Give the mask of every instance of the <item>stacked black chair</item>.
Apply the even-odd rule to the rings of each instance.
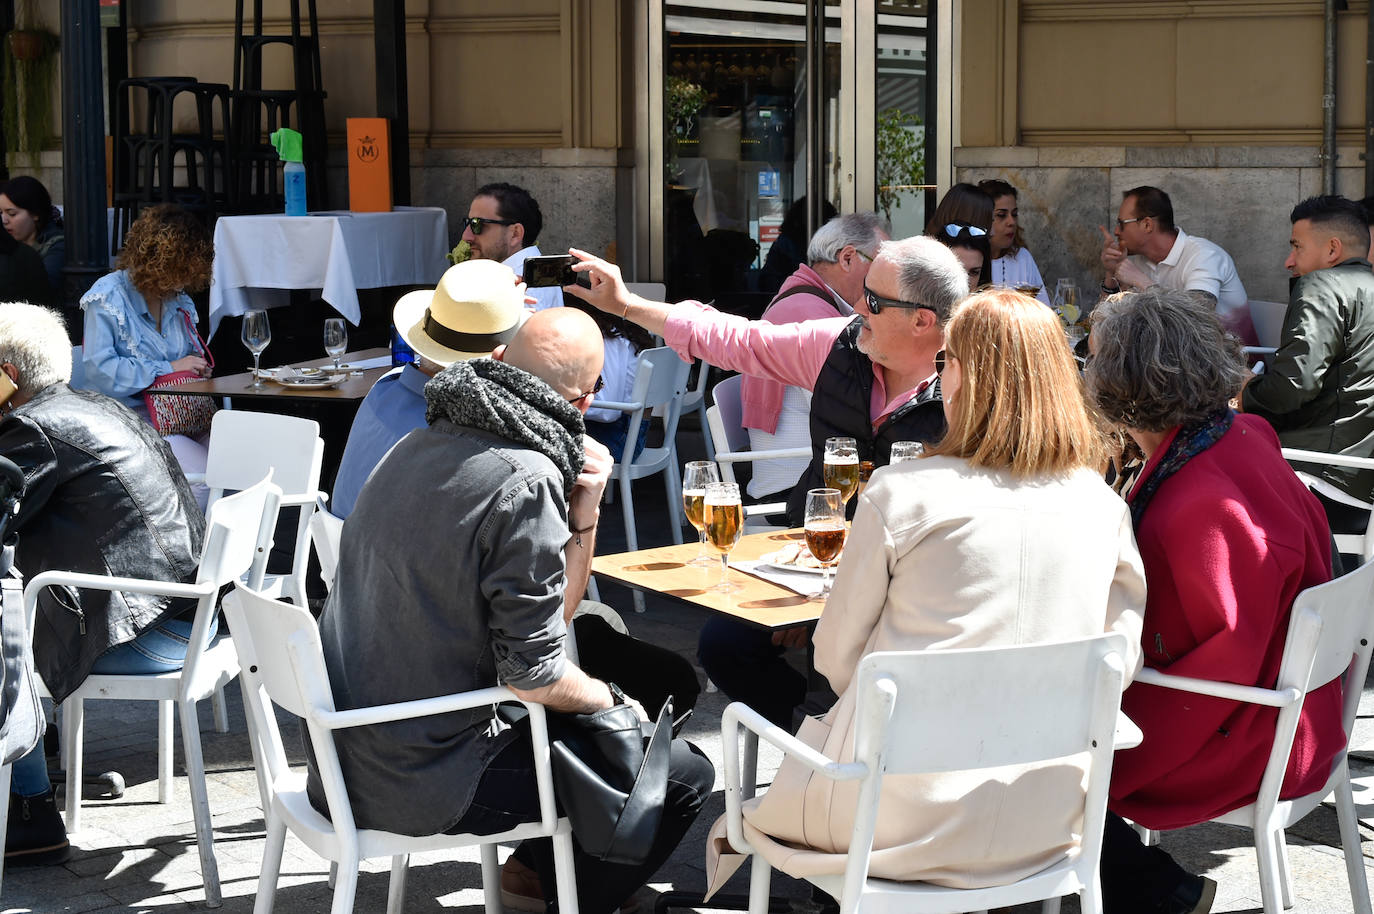
[[[284,206],[278,155],[269,140],[272,131],[287,126],[302,133],[308,205],[311,210],[328,209],[326,185],[326,141],[319,42],[315,0],[308,0],[308,35],[302,31],[300,0],[291,0],[291,35],[263,35],[262,0],[254,0],[251,32],[245,33],[244,0],[236,0],[235,51],[231,129],[235,154],[237,211],[243,213],[281,212]],[[268,88],[263,85],[263,60],[273,46],[286,46],[291,56],[295,87],[288,89]]]

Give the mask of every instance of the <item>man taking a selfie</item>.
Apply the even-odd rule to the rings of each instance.
[[[526,258],[542,256],[535,243],[544,225],[539,205],[526,190],[508,183],[490,183],[478,189],[470,204],[467,218],[463,222],[462,241],[469,243],[472,258],[500,261],[518,276],[522,275]],[[533,307],[536,311],[563,305],[562,291],[557,287],[529,288],[528,295],[537,301]]]

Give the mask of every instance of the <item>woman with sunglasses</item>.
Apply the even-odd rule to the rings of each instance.
[[[1037,264],[1025,244],[1019,221],[1017,190],[1007,182],[997,178],[980,181],[977,187],[993,201],[993,216],[989,240],[991,248],[991,282],[1000,287],[1010,288],[1037,287],[1036,298],[1046,305],[1051,303]]]
[[[969,289],[971,293],[989,284],[991,256],[988,240],[989,234],[979,227],[958,223],[951,223],[943,227],[936,238],[952,250],[967,272],[969,280]]]
[[[1126,675],[1138,669],[1145,584],[1127,507],[1101,479],[1104,439],[1083,395],[1078,372],[1054,312],[1011,290],[989,290],[966,299],[948,320],[945,348],[937,358],[949,431],[923,458],[877,469],[861,496],[832,592],[814,635],[815,665],[840,696],[824,719],[804,722],[798,737],[841,763],[853,760],[856,696],[849,686],[862,657],[871,652],[989,647],[1072,639],[1118,630],[1127,638]],[[1084,799],[1081,766],[1060,764],[884,778],[870,877],[974,888],[1001,884],[1035,873],[1076,848]],[[820,779],[791,757],[785,759],[768,792],[745,807],[745,837],[770,864],[794,876],[843,873],[857,785]],[[707,854],[723,850],[715,833]]]

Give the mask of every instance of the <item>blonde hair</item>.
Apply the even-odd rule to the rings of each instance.
[[[975,466],[1008,470],[1017,477],[1067,473],[1079,467],[1100,467],[1107,451],[1101,428],[1084,395],[1077,368],[1059,320],[1052,311],[1034,299],[1012,290],[996,289],[972,295],[957,308],[946,327],[946,357],[959,361],[960,384],[947,408],[950,425],[944,439],[927,453],[964,458]]]

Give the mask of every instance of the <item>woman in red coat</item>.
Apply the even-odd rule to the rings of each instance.
[[[1234,413],[1228,406],[1247,376],[1235,342],[1225,335],[1213,310],[1189,294],[1156,288],[1103,301],[1094,317],[1086,382],[1104,414],[1138,444],[1147,462],[1127,494],[1148,585],[1142,643],[1145,665],[1177,675],[1263,686],[1274,685],[1284,647],[1292,603],[1300,591],[1331,579],[1332,545],[1324,511],[1283,460],[1276,435],[1262,419]],[[1123,710],[1146,736],[1140,747],[1116,753],[1101,867],[1105,908],[1114,912],[1206,912],[1216,885],[1180,869],[1162,850],[1143,846],[1119,815],[1151,828],[1171,829],[1201,822],[1254,801],[1273,738],[1278,710],[1135,683],[1123,696]],[[1281,796],[1295,796],[1320,788],[1344,742],[1339,681],[1309,695],[1301,715]]]

